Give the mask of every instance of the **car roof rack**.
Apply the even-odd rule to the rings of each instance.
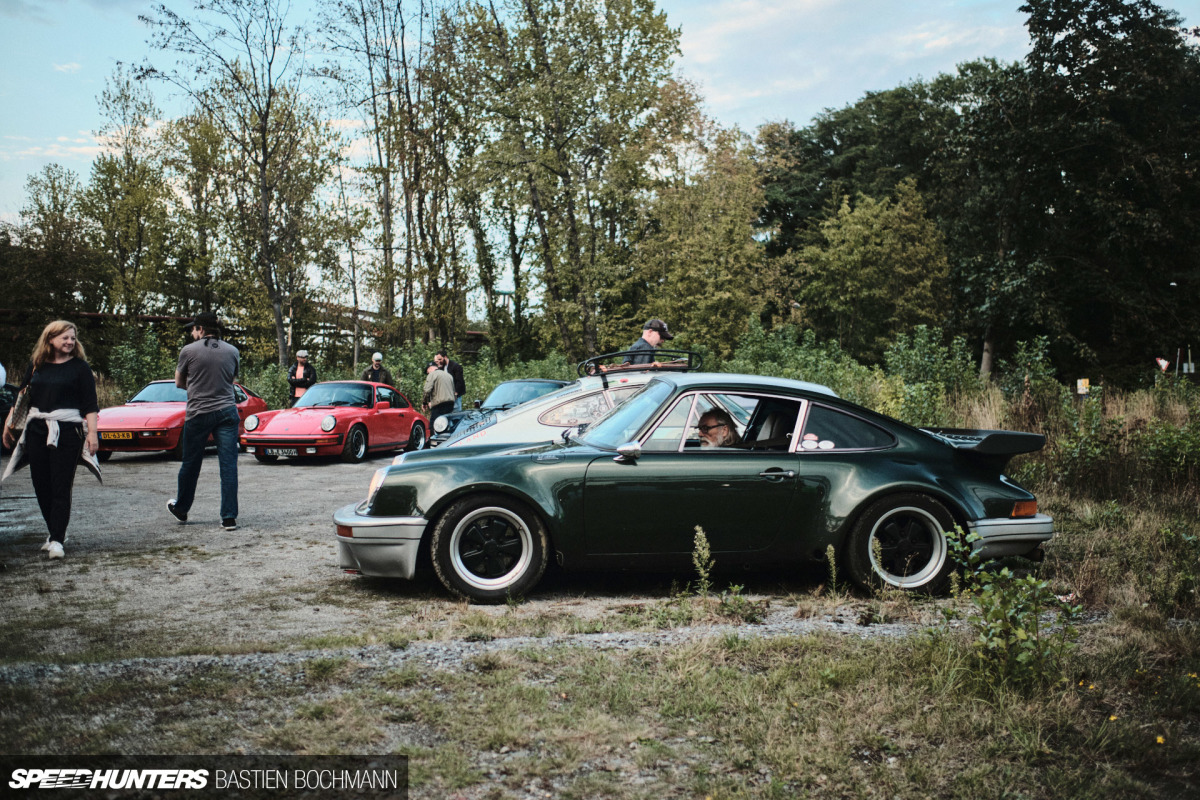
[[[577,371],[580,377],[598,375],[605,376],[613,374],[637,371],[678,371],[683,372],[699,370],[703,363],[703,357],[699,353],[688,350],[660,349],[653,350],[654,362],[645,364],[620,363],[604,364],[607,360],[623,358],[627,356],[645,356],[649,354],[647,350],[626,350],[594,356],[578,364]]]

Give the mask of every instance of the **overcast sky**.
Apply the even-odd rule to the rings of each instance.
[[[785,119],[804,125],[823,109],[850,105],[869,91],[889,89],[915,79],[953,71],[957,64],[986,56],[1009,62],[1022,58],[1029,47],[1019,0],[659,0],[672,25],[682,29],[682,53],[677,70],[700,85],[710,115],[751,132],[764,122]],[[58,162],[86,181],[97,147],[93,133],[101,124],[96,100],[118,61],[140,63],[149,53],[147,30],[136,17],[152,8],[149,0],[0,0],[0,219],[14,221],[25,200],[25,179],[48,163]],[[1178,12],[1188,25],[1200,25],[1200,0],[1167,0],[1161,4]],[[292,15],[298,23],[308,16],[313,0],[294,0]],[[192,4],[167,0],[168,7],[183,12]],[[164,98],[159,104],[170,111],[174,106]]]

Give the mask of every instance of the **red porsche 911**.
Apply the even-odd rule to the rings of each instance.
[[[102,461],[108,460],[114,452],[168,451],[175,459],[182,458],[182,433],[186,409],[187,391],[177,387],[172,379],[150,382],[124,405],[106,408],[99,411],[97,427],[99,438],[98,458]],[[234,389],[239,416],[244,424],[248,416],[265,411],[268,405],[262,397],[236,383]]]
[[[429,422],[395,387],[364,381],[330,381],[316,384],[308,389],[292,408],[255,414],[245,420],[241,444],[261,462],[270,462],[282,457],[325,456],[338,455],[346,462],[360,462],[370,452],[391,451],[399,449],[419,450],[425,447]]]

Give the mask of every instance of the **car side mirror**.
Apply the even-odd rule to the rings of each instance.
[[[476,409],[481,408],[482,400],[477,398],[474,402],[474,406]]]
[[[641,448],[639,443],[635,441],[631,441],[618,447],[617,450],[618,454],[613,460],[618,463],[635,463],[641,454]]]
[[[384,400],[380,400],[375,405],[375,410],[390,409],[391,407],[390,401]]]

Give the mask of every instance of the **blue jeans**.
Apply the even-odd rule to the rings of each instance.
[[[178,475],[178,485],[175,506],[177,511],[185,515],[192,506],[207,439],[211,433],[217,445],[221,492],[221,519],[236,519],[238,515],[237,482],[237,468],[239,416],[235,405],[217,411],[201,414],[186,420],[182,434],[183,440],[183,459]]]
[[[462,396],[458,395],[455,400],[454,407],[454,411],[458,412],[462,412]]]

